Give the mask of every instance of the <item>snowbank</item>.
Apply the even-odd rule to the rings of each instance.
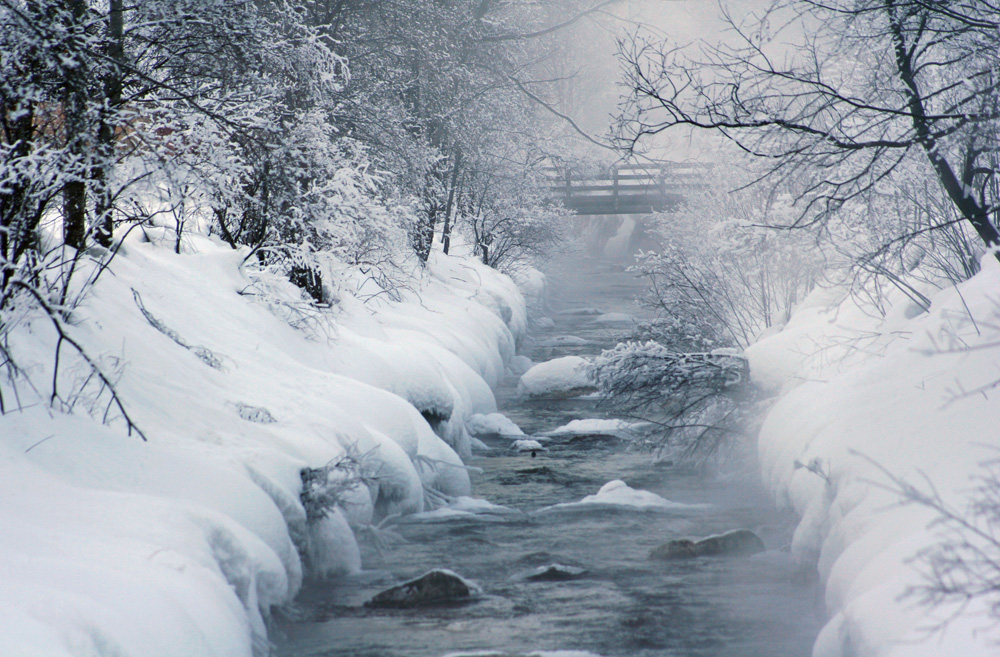
[[[817,564],[825,585],[829,621],[816,642],[815,657],[962,655],[966,657],[994,654],[997,634],[977,601],[964,609],[943,634],[927,637],[926,628],[954,609],[927,610],[900,596],[922,581],[912,557],[939,542],[939,534],[927,525],[935,518],[925,507],[898,505],[899,496],[882,487],[890,483],[885,471],[917,485],[929,479],[947,503],[965,509],[971,478],[1000,445],[1000,411],[995,384],[1000,378],[1000,267],[988,256],[982,273],[954,289],[920,291],[933,297],[932,307],[926,314],[903,294],[890,295],[886,317],[840,290],[820,290],[807,299],[783,331],[763,340],[746,351],[755,380],[771,389],[785,391],[763,423],[759,448],[763,477],[779,501],[794,508],[801,519],[792,543],[793,554],[804,565]]]
[[[541,363],[534,366],[522,375],[518,383],[517,391],[520,396],[563,398],[576,396],[595,391],[596,387],[590,375],[591,367],[590,361],[585,358],[577,356],[566,356]]]
[[[72,317],[72,335],[115,381],[126,408],[150,442],[126,434],[113,406],[108,427],[99,422],[107,401],[86,378],[87,372],[64,345],[60,384],[76,410],[68,414],[36,405],[0,417],[0,562],[5,570],[0,595],[0,633],[3,655],[246,656],[267,652],[265,620],[272,607],[291,601],[305,577],[327,577],[358,570],[362,566],[353,530],[391,515],[431,511],[430,500],[462,499],[470,493],[469,477],[460,457],[470,449],[466,424],[473,414],[496,411],[492,392],[526,327],[525,302],[511,280],[477,263],[435,254],[400,302],[343,297],[335,310],[320,314],[303,303],[297,287],[243,270],[245,253],[191,234],[184,255],[132,238]],[[38,390],[51,389],[54,333],[46,317],[19,313],[10,343]],[[304,468],[323,473],[337,500],[311,519],[301,499]]]

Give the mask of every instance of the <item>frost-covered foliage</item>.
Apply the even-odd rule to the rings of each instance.
[[[532,264],[539,265],[563,242],[568,211],[546,200],[543,174],[539,166],[516,159],[526,155],[497,143],[495,138],[479,145],[470,158],[469,172],[463,177],[462,192],[456,207],[456,230],[465,236],[483,263],[512,275]]]
[[[635,268],[649,280],[650,292],[644,300],[659,313],[657,319],[643,329],[647,336],[676,350],[695,351],[748,346],[764,329],[783,324],[796,301],[808,291],[822,271],[822,258],[813,236],[805,231],[780,230],[795,222],[790,195],[766,195],[755,189],[721,193],[720,189],[730,189],[749,173],[733,167],[719,167],[709,176],[704,189],[692,190],[680,211],[659,216],[653,231],[660,245],[656,252],[641,253]]]
[[[886,313],[886,289],[897,288],[925,311],[931,306],[928,290],[944,289],[968,279],[979,271],[981,258],[986,250],[967,223],[963,221],[947,198],[929,178],[931,173],[925,164],[911,158],[865,197],[843,205],[835,218],[829,222],[825,241],[829,266],[840,276],[852,281],[852,292],[866,297],[877,312]]]
[[[600,392],[617,411],[655,423],[660,428],[661,449],[688,457],[713,455],[735,435],[742,434],[749,380],[749,372],[746,358],[734,351],[724,350],[708,353],[678,353],[657,342],[625,342],[603,352],[593,363],[592,376]]]

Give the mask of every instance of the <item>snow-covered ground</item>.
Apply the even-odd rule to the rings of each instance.
[[[510,279],[473,261],[436,254],[398,302],[343,295],[335,309],[323,315],[304,310],[299,291],[284,280],[252,275],[241,266],[245,255],[204,236],[190,235],[184,255],[138,239],[138,230],[72,317],[72,334],[114,379],[128,412],[150,441],[126,435],[121,419],[100,423],[107,395],[98,399],[92,383],[80,388],[74,414],[57,412],[38,404],[0,416],[0,654],[12,657],[110,655],[145,657],[247,656],[266,652],[265,618],[272,606],[290,601],[306,577],[323,577],[361,568],[354,530],[395,514],[422,513],[457,499],[455,509],[469,514],[469,477],[460,457],[470,452],[469,418],[497,411],[492,391],[526,326],[525,300]],[[10,346],[40,391],[50,387],[53,331],[43,314],[19,315]],[[323,475],[340,502],[311,523],[301,500],[303,469],[338,464]],[[61,384],[66,398],[88,373],[64,345]]]
[[[955,288],[919,290],[933,299],[929,313],[898,291],[891,295],[884,318],[869,304],[838,289],[818,289],[799,307],[784,330],[758,342],[747,351],[755,381],[783,394],[764,420],[759,448],[764,478],[780,503],[792,506],[802,519],[793,539],[792,552],[804,564],[818,563],[830,619],[816,642],[814,657],[918,657],[995,655],[997,628],[985,614],[983,600],[974,600],[939,634],[926,629],[956,610],[953,606],[930,611],[904,595],[910,587],[921,585],[920,562],[911,561],[919,551],[939,545],[941,528],[929,527],[935,513],[920,505],[901,505],[887,473],[927,489],[929,480],[947,503],[963,510],[980,462],[996,458],[1000,440],[1000,409],[997,386],[1000,376],[1000,266],[987,256],[982,273]]]

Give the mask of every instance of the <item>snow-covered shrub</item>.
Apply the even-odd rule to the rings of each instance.
[[[635,269],[649,281],[650,290],[643,301],[658,313],[657,319],[643,329],[647,336],[679,350],[708,350],[721,347],[747,347],[766,329],[786,323],[793,306],[811,288],[822,270],[822,263],[812,235],[806,230],[780,230],[769,226],[787,227],[795,222],[795,211],[789,194],[766,195],[755,189],[720,194],[719,189],[729,189],[748,174],[734,168],[720,166],[710,175],[703,188],[688,191],[685,204],[678,212],[657,216],[652,228],[660,248],[640,254]]]
[[[659,449],[687,457],[713,455],[733,437],[742,434],[749,378],[747,359],[736,351],[724,350],[708,353],[678,353],[657,342],[624,342],[605,352],[593,362],[592,377],[607,402],[621,412],[656,423],[660,430]]]
[[[370,528],[370,511],[373,504],[372,495],[377,486],[380,464],[377,454],[373,452],[361,453],[356,446],[349,446],[343,455],[319,468],[303,468],[300,473],[302,484],[300,499],[306,513],[306,539],[303,557],[307,572],[311,577],[320,579],[360,569],[360,556],[355,542],[353,529]]]

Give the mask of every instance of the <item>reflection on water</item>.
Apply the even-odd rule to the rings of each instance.
[[[606,657],[804,657],[809,655],[821,619],[815,584],[793,565],[784,548],[791,538],[792,520],[772,510],[761,490],[743,480],[711,478],[693,470],[654,463],[648,453],[628,449],[628,442],[605,436],[552,438],[538,455],[510,453],[507,439],[486,441],[494,450],[473,458],[475,495],[516,512],[396,523],[391,529],[400,537],[381,550],[365,547],[365,574],[304,591],[292,619],[279,622],[274,633],[279,656],[432,657],[463,651],[494,651],[509,656],[540,650],[582,650]],[[476,602],[411,610],[378,610],[362,607],[376,592],[434,568],[448,568],[477,583],[484,593]],[[656,562],[647,557],[653,548],[672,538],[702,536],[737,528],[751,528],[762,537],[770,550],[751,558]],[[613,344],[622,331],[593,324],[591,315],[556,315],[555,325],[524,350],[535,362],[568,354],[592,355]],[[501,409],[528,433],[545,432],[576,418],[605,417],[594,400],[520,401],[513,397],[513,381],[497,393]],[[635,288],[627,274],[599,270],[570,280],[563,288],[556,308],[597,306],[606,311],[636,313],[629,301]],[[580,501],[614,478],[680,503],[704,505],[696,508],[645,510],[600,506],[541,511],[555,504]],[[572,568],[573,576],[532,579],[527,576],[553,563]],[[551,340],[564,334],[586,339],[581,343]]]

